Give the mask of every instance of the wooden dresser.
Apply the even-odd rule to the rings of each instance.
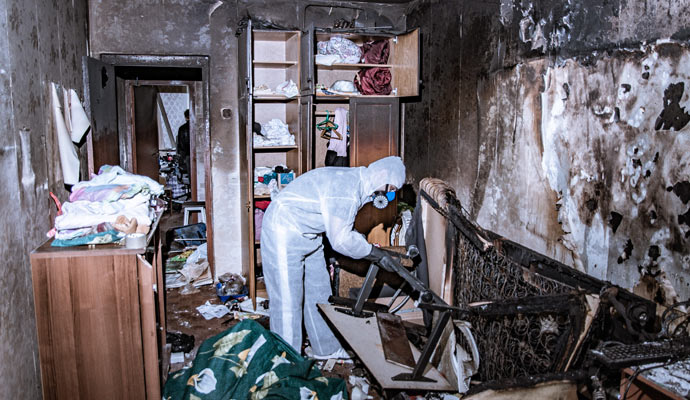
[[[31,254],[32,275],[41,372],[44,399],[161,399],[162,380],[167,376],[167,366],[161,353],[165,346],[165,329],[164,284],[161,263],[160,235],[156,224],[148,236],[148,249],[131,250],[117,245],[80,246],[67,248],[51,247],[49,240]]]

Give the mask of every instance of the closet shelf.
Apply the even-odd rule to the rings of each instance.
[[[394,66],[390,64],[377,64],[355,63],[335,63],[331,65],[316,64],[317,68],[329,69],[342,68],[342,69],[347,68],[365,68],[372,67],[391,68]]]
[[[299,63],[296,61],[273,61],[257,60],[253,60],[253,63],[255,66],[274,67],[291,66],[296,65]]]
[[[299,147],[295,145],[290,145],[292,146],[265,146],[255,147],[253,148],[255,152],[265,152],[276,151],[291,150],[296,149]]]
[[[253,95],[253,99],[256,101],[282,101],[284,102],[295,101],[299,100],[297,96],[293,97],[289,97],[282,95]]]
[[[354,95],[329,95],[317,92],[315,96],[321,100],[327,99],[338,100],[347,100],[350,98],[358,97],[375,98],[380,98],[397,97],[393,95],[360,95],[362,94]]]
[[[265,194],[267,195],[255,195],[252,197],[256,200],[259,200],[270,199],[270,194]]]

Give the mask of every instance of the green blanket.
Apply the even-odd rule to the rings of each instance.
[[[348,398],[345,382],[341,379],[323,377],[313,360],[304,358],[278,336],[264,328],[255,321],[247,319],[237,324],[233,328],[207,340],[202,344],[191,367],[170,375],[165,385],[163,398],[167,400],[183,400],[274,399],[344,400]]]

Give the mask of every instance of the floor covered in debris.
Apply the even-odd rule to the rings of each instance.
[[[171,359],[169,372],[173,373],[191,365],[201,344],[208,339],[231,328],[245,317],[254,319],[269,330],[269,318],[265,316],[255,315],[240,311],[228,314],[219,318],[205,319],[196,308],[207,303],[219,305],[224,304],[219,297],[213,284],[198,286],[198,291],[182,295],[182,288],[166,288],[166,323],[169,343],[180,336],[172,336],[180,333],[194,338],[192,350],[186,353],[178,352],[177,356],[184,355],[184,361]],[[376,383],[364,366],[357,358],[352,351],[348,352],[354,357],[350,360],[316,361],[317,365],[325,377],[341,378],[347,383],[349,398],[370,399],[389,398],[396,395],[398,399],[414,398],[419,395],[423,398],[441,398],[428,393],[424,394],[409,392],[385,392]],[[163,238],[166,231],[182,225],[182,215],[178,212],[163,215],[160,223]],[[225,305],[232,309],[232,304],[229,302]],[[308,344],[308,339],[305,339],[305,348]],[[180,253],[174,250],[170,254]],[[164,263],[167,258],[167,253],[164,257]]]

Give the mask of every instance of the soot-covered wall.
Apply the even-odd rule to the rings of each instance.
[[[211,176],[213,196],[212,209],[214,260],[217,275],[227,272],[241,273],[248,260],[248,247],[246,197],[247,174],[242,168],[242,158],[246,158],[245,138],[240,135],[238,112],[240,105],[238,98],[239,67],[238,52],[239,41],[236,34],[246,23],[247,18],[253,19],[255,28],[298,30],[312,21],[319,25],[341,18],[353,19],[356,14],[358,23],[367,24],[390,22],[385,24],[397,27],[405,26],[405,5],[313,0],[223,0],[131,0],[124,3],[99,0],[89,0],[89,11],[91,55],[97,58],[102,54],[167,55],[181,55],[208,56],[210,65],[210,144]]]
[[[29,253],[46,239],[45,235],[52,226],[55,210],[49,195],[51,191],[64,201],[68,194],[63,183],[56,137],[51,120],[50,84],[55,82],[60,88],[74,89],[83,100],[81,56],[86,55],[87,37],[86,1],[26,1],[0,0],[0,131],[0,168],[2,187],[0,191],[0,252],[2,259],[0,270],[0,384],[2,391],[0,397],[10,399],[35,399],[41,397],[40,377]],[[82,147],[82,166],[85,158]]]
[[[405,145],[409,178],[416,181],[426,176],[441,177],[455,187],[463,204],[482,226],[605,280],[647,293],[661,301],[670,302],[690,296],[690,126],[690,49],[688,42],[690,1],[539,1],[503,0],[495,3],[419,1],[408,17],[408,26],[422,27],[422,66],[424,87],[420,101],[406,104]]]

